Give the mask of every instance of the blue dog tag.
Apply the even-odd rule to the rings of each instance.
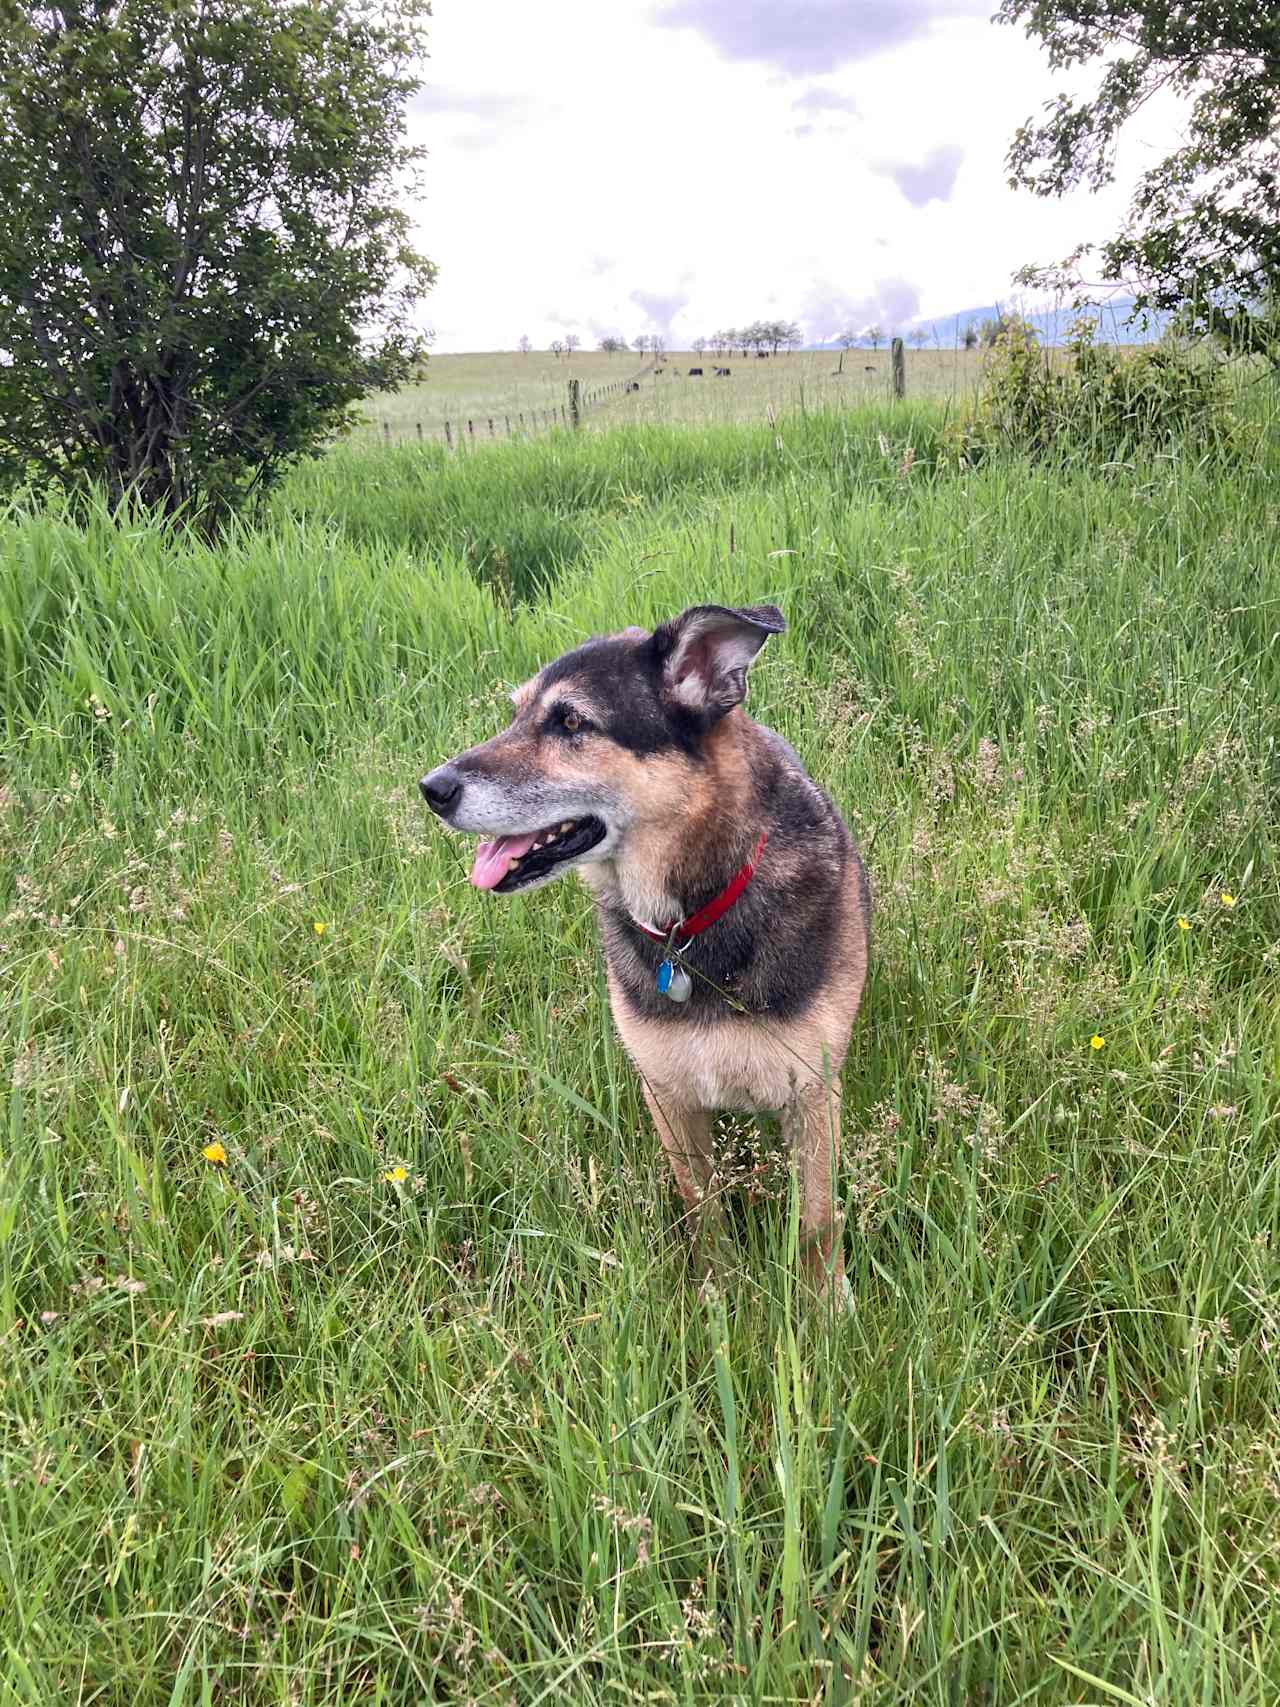
[[[692,989],[692,982],[687,972],[682,967],[676,966],[670,959],[665,959],[659,966],[656,979],[656,987],[659,993],[678,1003],[683,1003],[689,1000]]]

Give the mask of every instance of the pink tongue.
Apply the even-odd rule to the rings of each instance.
[[[530,833],[500,837],[493,842],[482,842],[478,845],[470,879],[471,883],[480,890],[492,890],[507,874],[509,860],[523,856],[529,850],[541,832],[535,831]]]

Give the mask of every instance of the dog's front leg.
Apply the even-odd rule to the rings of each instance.
[[[687,1211],[693,1240],[696,1264],[701,1265],[704,1256],[715,1244],[721,1218],[720,1206],[712,1191],[713,1159],[710,1111],[678,1104],[663,1094],[660,1098],[645,1084],[644,1096]]]
[[[838,1078],[801,1091],[783,1112],[783,1127],[799,1176],[801,1195],[800,1245],[807,1272],[821,1296],[832,1296],[839,1304],[844,1288],[842,1220],[833,1203],[833,1181],[838,1170],[840,1147],[841,1086]]]

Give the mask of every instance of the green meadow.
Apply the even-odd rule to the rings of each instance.
[[[297,472],[264,515],[211,546],[136,519],[18,502],[0,516],[0,1692],[2,1707],[559,1703],[1272,1705],[1280,1694],[1280,655],[1280,439],[1254,386],[1235,460],[1183,444],[1142,462],[1030,464],[1006,454],[966,472],[943,456],[943,404],[784,413],[772,424],[619,426],[476,449],[345,447]],[[705,602],[776,601],[791,625],[754,669],[748,709],[791,740],[860,836],[876,889],[874,965],[844,1079],[847,1313],[816,1307],[796,1281],[796,1196],[771,1131],[725,1122],[721,1175],[737,1256],[701,1298],[664,1160],[610,1023],[590,903],[575,879],[504,903],[467,886],[468,847],[430,822],[415,783],[433,763],[502,726],[509,687],[581,637]]]
[[[883,344],[875,349],[785,351],[759,359],[753,351],[672,351],[658,360],[637,352],[578,351],[558,358],[548,351],[432,355],[421,379],[392,394],[377,394],[366,401],[352,438],[361,445],[444,440],[446,420],[456,442],[481,443],[545,431],[548,417],[567,412],[570,380],[578,379],[585,405],[584,424],[590,431],[611,431],[621,426],[763,424],[770,413],[882,405],[892,397],[891,351]],[[983,352],[956,347],[909,348],[905,355],[905,389],[910,400],[949,404],[972,395],[981,377]],[[703,368],[702,379],[688,377],[691,366]],[[635,379],[640,389],[627,393],[626,382]],[[729,370],[726,378],[714,377],[719,366]]]

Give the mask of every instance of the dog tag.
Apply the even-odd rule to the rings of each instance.
[[[656,986],[659,993],[664,995],[676,1003],[683,1003],[689,1000],[692,990],[692,982],[687,972],[668,959],[660,964],[656,980]]]

